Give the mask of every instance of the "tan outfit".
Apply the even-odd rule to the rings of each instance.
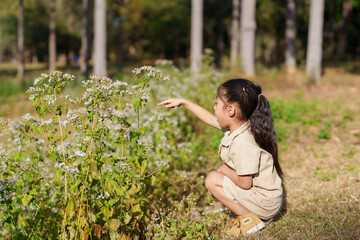
[[[281,180],[276,171],[273,162],[273,158],[271,154],[258,146],[250,129],[250,123],[248,120],[239,128],[230,134],[228,130],[221,141],[219,151],[222,161],[226,163],[229,167],[235,170],[238,175],[253,175],[253,186],[247,190],[241,188],[225,176],[223,182],[223,188],[226,195],[233,202],[239,203],[249,211],[254,213],[261,218],[266,220],[271,218],[278,214],[281,208],[283,191],[282,187]]]

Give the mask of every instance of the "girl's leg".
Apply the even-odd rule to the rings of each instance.
[[[241,205],[239,203],[235,203],[229,200],[225,194],[224,190],[223,189],[223,180],[225,175],[221,172],[217,171],[211,171],[207,176],[205,180],[205,185],[207,189],[214,198],[215,198],[227,207],[237,215],[243,215],[249,213],[249,211]]]

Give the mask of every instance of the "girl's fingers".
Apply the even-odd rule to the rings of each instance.
[[[164,101],[157,104],[159,106],[163,105],[167,105],[171,102],[167,100]]]
[[[176,99],[168,99],[166,100],[161,102],[157,104],[158,106],[163,105],[165,105],[166,108],[173,108],[178,106],[181,105],[180,101],[179,101]]]
[[[157,104],[158,106],[162,105],[166,105],[171,104],[172,100],[171,102],[171,99],[167,99],[167,100],[161,102]]]

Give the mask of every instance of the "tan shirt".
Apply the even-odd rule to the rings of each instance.
[[[253,190],[261,195],[263,198],[268,200],[281,198],[283,190],[282,189],[281,180],[277,173],[273,163],[273,159],[272,155],[263,149],[261,149],[255,141],[254,137],[250,129],[250,123],[248,120],[239,128],[230,134],[230,131],[227,131],[222,139],[219,147],[219,151],[222,161],[226,163],[229,167],[234,169],[238,175],[253,175]]]

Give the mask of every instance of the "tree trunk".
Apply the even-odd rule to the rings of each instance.
[[[106,28],[106,0],[95,0],[95,16],[94,21],[95,19],[94,26],[94,75],[99,76],[106,76],[107,74],[106,51],[106,43],[107,39],[106,34],[107,33]]]
[[[56,69],[56,0],[50,0],[50,14],[49,33],[49,71],[55,71]]]
[[[232,3],[232,16],[231,35],[231,46],[230,53],[231,67],[234,68],[236,67],[238,59],[239,45],[238,47],[239,35],[239,15],[240,5],[239,0],[233,0]]]
[[[0,74],[1,72],[2,58],[2,23],[0,18]]]
[[[315,82],[316,83],[320,81],[321,77],[322,48],[323,38],[323,26],[324,4],[324,0],[311,0],[310,11],[310,17],[308,35],[308,41],[306,61],[306,71],[309,78],[311,82]]]
[[[343,3],[342,18],[340,24],[339,42],[338,49],[338,55],[340,60],[343,60],[346,52],[347,44],[348,29],[349,29],[351,15],[353,7],[352,4],[352,0],[344,0]]]
[[[335,13],[335,6],[336,2],[332,1],[330,1],[329,4],[329,15],[327,20],[328,22],[329,28],[329,32],[328,36],[329,40],[329,45],[327,53],[327,56],[331,56],[329,57],[335,56],[335,44],[336,46],[335,39],[335,32],[336,30],[334,25]]]
[[[221,2],[218,10],[217,13],[217,52],[215,60],[215,64],[217,68],[220,68],[221,66],[221,62],[225,46],[224,39],[224,25],[223,21],[224,13],[224,8],[222,3]]]
[[[241,58],[243,69],[246,75],[250,76],[255,75],[255,68],[254,64],[255,60],[255,33],[256,27],[255,16],[256,0],[242,0],[241,3],[241,41],[240,46],[241,54]]]
[[[18,20],[18,65],[18,71],[17,76],[19,79],[23,79],[24,75],[24,67],[25,63],[24,54],[24,21],[23,4],[23,0],[19,0],[18,15],[19,13]],[[26,83],[22,82],[23,85],[26,85],[24,84]]]
[[[287,9],[286,30],[286,43],[285,60],[285,64],[286,72],[291,74],[295,72],[296,70],[296,52],[295,48],[296,34],[296,0],[287,0]]]
[[[191,5],[192,9],[191,10],[191,71],[194,73],[198,73],[201,66],[202,60],[203,28],[203,0],[192,0]]]
[[[89,64],[88,65],[89,57],[89,0],[82,0],[82,7],[83,11],[82,24],[83,29],[82,34],[82,40],[81,51],[82,57],[81,72],[84,78],[88,78]]]

